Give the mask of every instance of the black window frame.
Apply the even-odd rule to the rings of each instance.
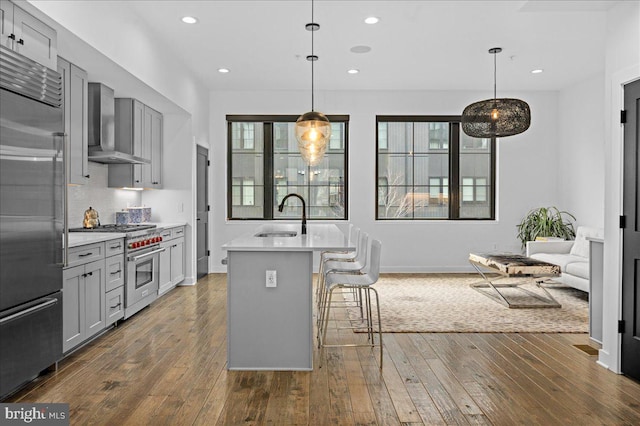
[[[426,115],[422,116],[408,115],[376,115],[376,121],[375,180],[375,221],[382,221],[470,221],[496,221],[496,169],[497,165],[496,138],[490,138],[490,165],[489,184],[490,200],[489,205],[490,213],[489,217],[460,217],[460,204],[462,196],[462,184],[460,174],[460,150],[461,116],[453,115]],[[379,165],[380,146],[379,135],[379,125],[386,122],[449,122],[449,141],[448,145],[449,161],[449,174],[448,178],[449,196],[448,217],[380,217],[379,212],[381,190],[380,186]],[[389,194],[387,189],[385,193]]]
[[[264,221],[279,220],[284,221],[292,219],[287,217],[279,218],[273,217],[274,203],[273,199],[275,190],[274,182],[275,178],[273,166],[274,151],[275,145],[273,127],[273,123],[295,123],[299,116],[295,115],[231,115],[226,115],[227,129],[227,221]],[[263,163],[263,217],[232,217],[233,207],[232,201],[233,197],[232,155],[233,153],[232,128],[233,123],[244,123],[242,122],[257,123],[262,123],[264,132]],[[331,123],[344,123],[344,169],[343,190],[341,196],[344,203],[344,218],[313,217],[307,214],[307,221],[349,221],[348,191],[349,161],[349,115],[326,115]],[[315,169],[307,166],[308,171]],[[326,151],[329,152],[329,145]]]

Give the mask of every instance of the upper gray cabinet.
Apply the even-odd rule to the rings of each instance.
[[[120,188],[124,187],[154,189],[162,188],[162,153],[163,131],[163,117],[161,113],[149,107],[134,99],[128,98],[116,98],[115,103],[115,130],[116,146],[123,145],[133,147],[133,155],[150,160],[150,164],[109,164],[108,186]]]
[[[8,0],[0,0],[0,42],[3,46],[13,50],[53,70],[57,69],[57,38],[56,31]]]
[[[63,96],[65,131],[69,140],[69,184],[86,184],[89,178],[88,165],[88,79],[87,72],[63,59],[58,57],[58,71],[61,75],[63,80]]]
[[[142,165],[143,180],[145,188],[151,188],[158,189],[162,187],[162,155],[163,133],[163,117],[161,113],[145,106],[144,112],[145,116],[144,120],[146,129],[143,141],[143,151],[146,155],[147,151],[151,160],[151,164],[147,165]]]

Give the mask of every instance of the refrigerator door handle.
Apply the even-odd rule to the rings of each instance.
[[[68,221],[68,192],[69,170],[69,141],[67,133],[54,133],[54,137],[62,138],[63,156],[63,247],[63,267],[68,267],[69,240]]]
[[[35,306],[29,308],[23,311],[18,312],[0,319],[0,325],[4,324],[10,321],[15,320],[39,310],[45,309],[46,308],[57,303],[57,299],[53,298],[47,298],[46,301]]]

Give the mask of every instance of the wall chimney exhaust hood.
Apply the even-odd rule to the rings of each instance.
[[[88,83],[88,125],[89,141],[88,160],[99,163],[114,164],[151,164],[150,160],[134,155],[132,143],[127,146],[116,145],[115,134],[115,105],[114,90],[103,84],[99,83]]]

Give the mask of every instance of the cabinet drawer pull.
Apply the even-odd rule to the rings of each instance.
[[[177,244],[173,245],[170,247],[174,248],[177,247]]]
[[[15,38],[15,34],[11,33],[13,34],[11,34],[7,37],[12,40],[15,40],[16,36]]]
[[[113,306],[110,306],[110,309],[115,309],[121,306],[121,303],[119,303]]]
[[[115,275],[120,273],[121,271],[122,270],[118,270],[114,272],[109,273],[111,274],[109,275]]]
[[[82,277],[92,276],[93,272],[89,272],[89,273],[82,274]]]
[[[24,45],[24,41],[25,40],[21,39],[16,43],[23,45]]]
[[[118,249],[122,247],[122,246],[123,245],[119,244],[116,246],[112,246],[109,248],[114,249]]]
[[[88,252],[90,253],[80,254],[79,257],[84,257],[93,255],[93,253],[92,252]]]

